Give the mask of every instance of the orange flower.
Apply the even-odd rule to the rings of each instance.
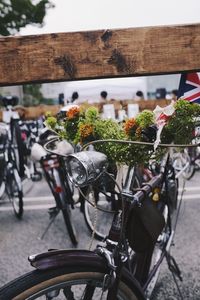
[[[125,122],[124,127],[125,132],[127,135],[131,135],[134,131],[134,134],[137,127],[137,124],[135,119],[134,118],[130,118],[132,119],[129,119]]]
[[[73,119],[79,116],[80,110],[80,108],[78,107],[73,107],[69,109],[66,113],[67,118],[69,119]]]
[[[140,138],[142,130],[142,128],[141,127],[137,127],[135,134],[136,134],[137,138]]]
[[[93,134],[93,126],[89,124],[82,124],[80,127],[80,135],[82,139],[86,138],[91,135]]]

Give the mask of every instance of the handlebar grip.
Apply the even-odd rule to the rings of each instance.
[[[140,203],[145,199],[146,195],[149,195],[152,190],[160,184],[163,178],[163,173],[159,173],[161,174],[157,175],[151,179],[148,183],[145,183],[141,189],[133,195],[133,207],[136,203]]]

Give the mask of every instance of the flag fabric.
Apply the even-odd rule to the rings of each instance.
[[[181,77],[178,92],[178,94],[177,99],[182,98],[192,103],[199,103],[200,105],[200,79],[198,73],[185,73],[181,75]]]

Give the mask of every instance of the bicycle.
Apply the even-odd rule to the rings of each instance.
[[[181,273],[175,260],[169,252],[173,239],[181,204],[178,200],[178,187],[174,169],[168,152],[156,168],[157,173],[150,181],[146,183],[136,192],[131,192],[131,174],[127,174],[127,179],[118,193],[118,207],[115,211],[113,221],[109,233],[104,242],[98,245],[94,251],[84,250],[54,250],[39,254],[29,256],[30,264],[37,269],[8,284],[0,289],[0,299],[39,299],[42,295],[49,299],[84,299],[105,299],[114,300],[149,299],[156,283],[162,261],[166,258],[169,268],[173,275],[176,283],[176,276],[181,280]],[[87,151],[73,154],[66,156],[68,173],[72,181],[79,187],[90,184],[107,172],[106,168],[108,164],[106,155],[99,152]]]
[[[3,112],[3,121],[6,125],[7,123],[8,133],[8,138],[12,141],[12,145],[13,145],[17,168],[19,172],[20,177],[24,177],[25,173],[24,162],[24,154],[23,156],[24,151],[23,142],[21,134],[21,132],[19,124],[20,119],[19,114],[15,111],[13,109],[14,106],[16,106],[19,100],[18,97],[12,96],[6,96],[4,97],[0,97],[1,102],[5,108]]]
[[[38,143],[35,143],[32,148],[31,153],[32,160],[35,162],[39,162],[43,172],[44,176],[53,196],[55,200],[56,206],[52,207],[48,210],[50,218],[50,221],[47,227],[41,237],[42,240],[46,233],[57,216],[61,211],[66,227],[66,228],[72,243],[75,247],[78,243],[78,239],[75,227],[72,220],[72,210],[75,206],[75,203],[72,186],[70,186],[69,181],[66,180],[66,170],[64,166],[64,162],[61,156],[49,153],[44,149],[42,145],[50,139],[56,136],[51,131],[44,129],[40,136]],[[74,150],[71,145],[67,144],[65,149],[70,152]]]
[[[7,195],[9,199],[12,204],[15,214],[18,219],[22,218],[23,212],[23,195],[21,178],[20,178],[16,163],[15,155],[12,143],[12,141],[9,137],[9,132],[6,124],[0,122],[0,166],[1,164],[0,187],[1,193],[0,197]]]
[[[31,151],[32,147],[38,138],[43,127],[40,120],[30,120],[24,121],[20,120],[19,123],[22,138],[23,142],[23,153],[20,155],[23,155],[25,172],[27,178],[32,180],[33,181],[40,181],[42,178],[42,174],[37,168],[37,163],[32,161],[31,156]]]
[[[113,210],[115,203],[115,198],[114,187],[111,180],[105,188],[105,183],[108,178],[104,176],[96,185],[90,186],[83,188],[79,191],[72,185],[68,179],[65,164],[65,158],[53,153],[49,154],[42,146],[48,139],[55,138],[55,133],[45,128],[43,133],[40,136],[39,144],[35,143],[32,149],[32,160],[40,163],[45,178],[52,193],[55,200],[56,206],[49,209],[50,222],[41,237],[42,239],[59,213],[62,212],[66,228],[73,245],[76,246],[78,243],[78,238],[75,227],[73,223],[72,210],[78,208],[83,215],[87,226],[90,232],[93,233],[94,237],[100,240],[103,240],[108,232],[110,226],[112,221],[114,211]],[[96,210],[92,204],[91,206],[90,200],[93,204],[93,199],[98,203],[98,207],[100,210],[98,217],[105,220],[105,224],[96,222]],[[69,149],[64,150],[72,153],[74,150],[70,144],[66,144],[63,148],[67,147]],[[116,166],[109,169],[110,173],[116,173]],[[85,195],[86,193],[86,197],[90,201],[85,201]],[[110,192],[110,197],[108,194]]]
[[[180,150],[180,148],[177,152],[175,149],[173,155],[172,153],[173,159],[173,163],[174,167],[177,172],[181,173],[184,179],[189,180],[193,177],[196,171],[200,169],[200,147],[198,146],[196,147],[191,147]],[[194,144],[198,144],[199,142],[200,133],[199,120],[198,120],[195,127],[194,134],[194,138],[192,142]]]
[[[176,172],[181,174],[182,175],[184,179],[188,180],[192,178],[195,172],[194,164],[192,162],[191,157],[189,153],[187,148],[184,148],[186,149],[175,151],[173,153],[173,165]]]

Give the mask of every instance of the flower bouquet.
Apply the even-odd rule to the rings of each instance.
[[[128,164],[142,164],[148,162],[153,153],[158,155],[165,150],[158,147],[159,143],[164,143],[187,144],[191,142],[193,138],[193,133],[195,126],[195,118],[200,117],[200,106],[197,104],[192,104],[187,101],[181,99],[176,102],[171,104],[169,108],[157,108],[154,112],[147,110],[141,112],[134,118],[127,119],[121,123],[111,119],[102,119],[96,107],[90,107],[86,109],[79,107],[73,107],[63,114],[58,114],[56,118],[47,114],[46,124],[49,128],[57,132],[61,139],[65,139],[75,145],[79,144],[83,146],[90,142],[94,142],[94,146],[96,150],[105,153],[110,161]],[[135,144],[127,143],[132,140]],[[116,143],[115,140],[120,140],[120,143]],[[137,142],[146,142],[142,145]]]

